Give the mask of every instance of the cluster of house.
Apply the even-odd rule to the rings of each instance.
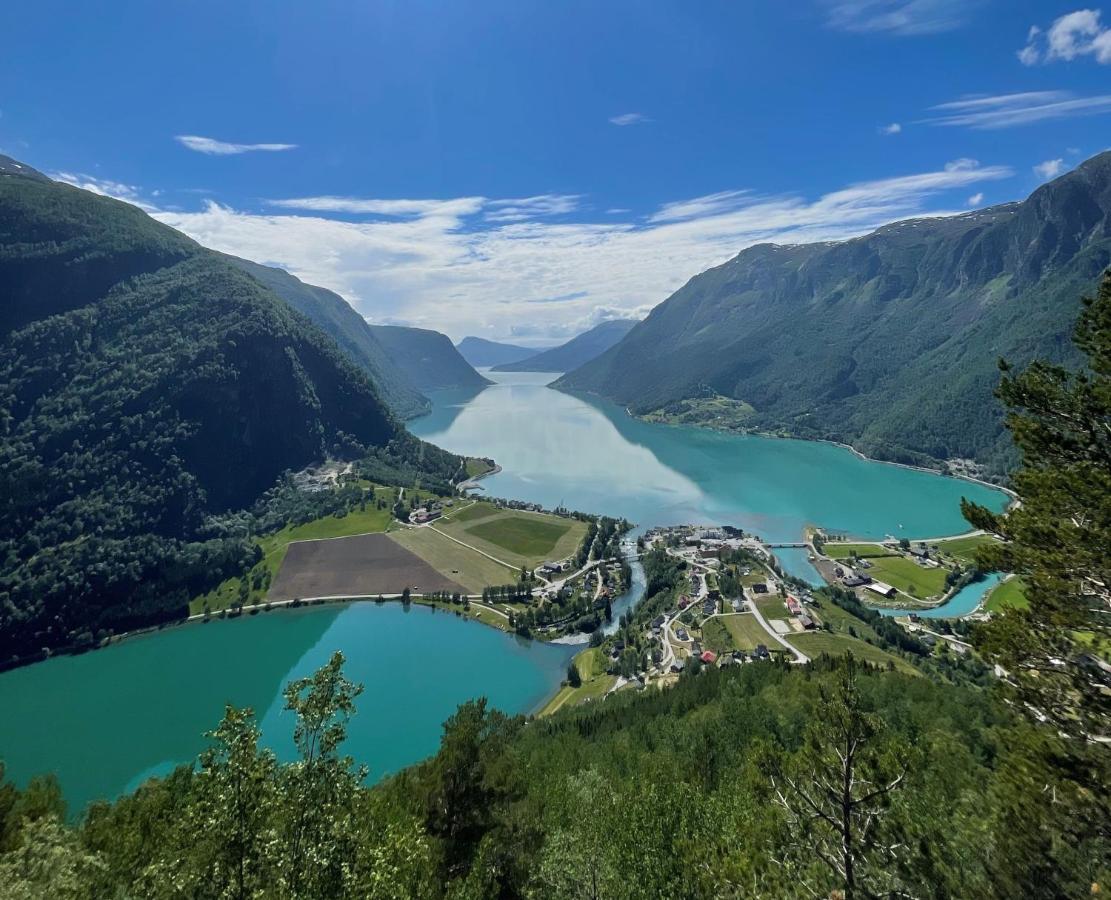
[[[539,572],[544,575],[550,575],[562,573],[567,566],[565,561],[546,561],[539,568]]]
[[[703,664],[723,667],[750,662],[756,662],[770,659],[770,653],[766,645],[760,644],[748,654],[741,650],[735,650],[729,653],[719,655],[710,650],[703,650],[696,641],[691,650],[691,659],[698,658]],[[675,658],[670,666],[670,672],[677,674],[682,672],[689,663],[689,659]]]
[[[888,599],[894,598],[897,593],[895,588],[883,582],[875,580],[865,573],[846,565],[839,565],[835,567],[834,573],[841,581],[844,586],[848,588],[864,587],[868,590]],[[857,565],[862,565],[868,561],[863,560]]]
[[[804,629],[809,630],[816,628],[816,624],[812,618],[807,614],[799,600],[795,597],[791,595],[787,595],[785,603],[790,612]]]
[[[444,505],[451,506],[453,501],[446,500],[442,503],[436,502],[432,503],[425,507],[421,507],[413,511],[410,517],[411,521],[417,524],[424,524],[440,518],[444,513]]]

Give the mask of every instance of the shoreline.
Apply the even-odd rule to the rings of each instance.
[[[789,434],[780,434],[754,429],[741,430],[698,423],[665,422],[650,420],[641,415],[633,413],[629,407],[618,403],[609,398],[595,392],[580,392],[553,387],[554,390],[560,390],[573,396],[577,394],[597,398],[619,406],[628,417],[647,424],[671,427],[687,427],[736,436],[753,436],[773,439],[802,441],[827,444],[847,450],[862,460],[950,478],[959,479],[997,490],[1007,495],[1011,501],[1008,508],[1019,500],[1017,493],[1005,485],[994,483],[978,477],[961,473],[950,473],[934,468],[871,457],[849,444],[826,438],[812,438]]]

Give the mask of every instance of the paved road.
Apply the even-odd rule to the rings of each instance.
[[[806,663],[810,661],[809,658],[781,637],[770,625],[760,612],[754,600],[747,600],[746,602],[751,611],[755,616],[757,620],[773,640],[785,648],[793,654],[795,663]]]

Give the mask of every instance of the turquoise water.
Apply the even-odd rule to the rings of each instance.
[[[993,588],[998,585],[1004,576],[999,573],[989,573],[981,580],[969,583],[962,588],[946,603],[934,609],[928,610],[896,609],[879,609],[883,615],[900,616],[915,613],[922,618],[957,618],[968,615],[975,611],[980,603]]]
[[[0,754],[16,782],[50,770],[58,775],[71,813],[78,813],[93,799],[115,796],[196,757],[205,744],[203,733],[218,724],[225,703],[254,708],[261,724],[265,743],[287,760],[292,753],[292,717],[283,710],[282,688],[288,681],[312,673],[338,649],[346,653],[348,677],[365,685],[345,749],[368,767],[373,780],[432,754],[438,747],[442,723],[462,703],[482,694],[507,713],[526,712],[540,704],[558,685],[573,649],[524,641],[474,622],[414,605],[407,612],[398,604],[358,604],[276,611],[236,619],[172,628],[82,656],[61,657],[0,675]]]
[[[809,550],[802,548],[775,548],[773,552],[782,569],[786,574],[799,578],[812,585],[820,586],[825,583],[818,571],[809,560]]]
[[[0,756],[17,782],[40,772],[56,772],[74,812],[96,797],[111,797],[196,756],[227,703],[252,706],[260,717],[267,744],[288,758],[292,723],[280,708],[283,684],[319,668],[336,648],[347,654],[349,677],[366,685],[346,748],[378,778],[435,752],[442,723],[460,703],[482,694],[508,713],[531,711],[557,686],[573,648],[528,643],[447,613],[388,605],[359,604],[284,611],[170,629],[85,655],[55,659],[0,675]],[[499,383],[477,392],[437,394],[432,414],[411,424],[413,432],[450,450],[495,458],[504,471],[482,482],[491,494],[627,517],[640,525],[703,522],[733,524],[773,541],[796,541],[808,524],[860,537],[933,537],[965,530],[958,506],[961,495],[1000,510],[1007,497],[983,486],[867,461],[833,445],[726,434],[639,422],[611,404],[572,397],[545,387],[551,375],[493,373]],[[639,595],[640,581],[614,606],[617,616]],[[803,565],[784,551],[783,564],[798,572]]]
[[[844,448],[822,443],[725,434],[691,427],[656,425],[635,420],[610,403],[563,394],[545,386],[554,376],[534,373],[485,373],[499,383],[477,391],[436,393],[433,413],[409,424],[414,434],[455,452],[494,457],[504,470],[482,482],[488,494],[626,517],[641,525],[705,522],[737,525],[770,541],[798,541],[805,525],[817,525],[860,538],[931,537],[962,532],[968,528],[958,509],[961,496],[1000,510],[1008,499],[1003,493],[978,484],[864,460]]]

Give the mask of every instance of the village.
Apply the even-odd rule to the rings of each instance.
[[[873,664],[906,671],[912,667],[889,646],[891,629],[911,635],[931,652],[968,653],[970,645],[945,625],[913,614],[886,618],[883,629],[868,626],[858,615],[877,617],[868,604],[893,603],[926,609],[959,588],[969,571],[975,548],[989,538],[972,536],[913,545],[893,539],[874,543],[835,542],[818,530],[808,532],[806,541],[787,546],[805,551],[826,582],[858,601],[854,615],[800,579],[785,573],[775,555],[777,547],[729,526],[680,525],[653,528],[636,540],[639,557],[661,551],[684,568],[677,590],[645,599],[608,639],[594,638],[595,646],[576,657],[574,678],[581,684],[567,687],[548,704],[548,712],[568,702],[583,702],[623,690],[668,686],[688,671],[777,660],[800,665],[822,654],[839,655],[848,652]],[[886,641],[876,630],[886,630]]]

